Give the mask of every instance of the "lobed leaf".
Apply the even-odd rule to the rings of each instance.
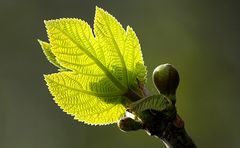
[[[50,43],[40,42],[49,61],[53,63],[57,66],[64,67],[70,71],[63,71],[53,74],[45,75],[45,79],[51,93],[54,97],[55,102],[67,113],[73,115],[75,119],[91,124],[109,124],[115,122],[124,115],[127,103],[129,99],[123,96],[130,91],[134,92],[137,87],[138,89],[138,80],[145,84],[146,76],[146,69],[143,61],[139,42],[132,28],[128,27],[126,32],[115,18],[105,11],[97,7],[94,23],[94,35],[91,28],[84,20],[72,18],[68,18],[46,21],[45,22]]]

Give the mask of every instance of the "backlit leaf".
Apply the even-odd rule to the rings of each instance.
[[[67,18],[45,21],[50,44],[43,42],[40,42],[44,50],[43,43],[49,48],[50,55],[45,53],[48,58],[48,60],[58,66],[68,69],[68,71],[63,71],[53,74],[45,75],[45,79],[51,93],[54,97],[55,102],[67,113],[74,116],[75,119],[90,124],[107,124],[114,123],[125,114],[126,107],[129,103],[131,99],[127,98],[126,94],[130,92],[135,93],[137,92],[139,81],[144,84],[146,80],[146,69],[144,64],[138,39],[131,27],[127,27],[126,32],[119,22],[115,18],[105,11],[97,7],[94,23],[94,35],[91,28],[85,21],[73,18]]]
[[[166,99],[164,95],[159,94],[157,95],[149,96],[140,100],[137,101],[131,104],[130,109],[132,111],[137,112],[141,112],[145,110],[150,109],[158,111],[161,111],[165,109],[171,105],[171,102],[167,99]]]

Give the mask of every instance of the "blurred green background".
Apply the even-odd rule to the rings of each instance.
[[[113,14],[126,28],[128,24],[134,28],[140,40],[145,62],[148,68],[148,87],[152,93],[156,93],[151,81],[151,74],[156,65],[168,62],[174,65],[180,72],[181,81],[178,91],[177,105],[179,113],[185,121],[186,129],[198,146],[206,148],[213,147],[223,148],[228,147],[235,148],[239,147],[240,120],[239,116],[240,110],[240,86],[240,6],[237,1],[185,0],[123,0],[119,1],[109,0],[0,0],[0,89],[0,148],[7,148],[131,148],[149,148],[164,147],[161,141],[155,138],[148,136],[142,131],[127,133],[120,132],[115,125],[98,127],[88,126],[76,121],[70,116],[62,112],[52,99],[43,79],[43,74],[52,73],[58,71],[45,58],[40,47],[37,42],[37,38],[48,40],[42,20],[64,17],[75,17],[85,19],[92,27],[96,4]]]

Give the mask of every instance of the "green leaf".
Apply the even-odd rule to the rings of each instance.
[[[131,111],[136,112],[141,112],[145,110],[150,109],[158,111],[161,111],[165,109],[171,105],[171,102],[164,96],[160,94],[157,95],[149,96],[140,100],[137,101],[131,104],[129,108],[130,108]]]
[[[137,85],[136,79],[145,83],[146,79],[146,69],[144,65],[140,45],[137,37],[135,33],[131,27],[127,26],[127,30],[125,31],[119,22],[112,16],[106,12],[102,9],[97,7],[96,12],[94,23],[94,32],[96,36],[98,42],[102,48],[102,52],[111,59],[103,62],[108,65],[120,65],[115,67],[117,69],[117,73],[121,72],[122,74],[120,78],[127,86],[132,86],[132,84]]]
[[[65,68],[61,66],[56,59],[56,56],[52,53],[51,49],[51,45],[49,43],[39,40],[38,39],[39,45],[40,43],[42,50],[43,48],[43,52],[47,58],[49,62],[53,64],[55,66],[61,69],[63,69]]]
[[[92,30],[88,24],[83,20],[72,18],[68,18],[46,21],[45,22],[50,43],[49,50],[54,56],[47,54],[46,55],[51,63],[53,58],[61,66],[69,70],[70,71],[63,71],[53,74],[45,75],[45,79],[51,93],[54,97],[55,102],[67,113],[74,116],[75,119],[90,124],[107,124],[114,123],[122,117],[124,116],[126,107],[130,100],[125,97],[128,92],[136,93],[138,88],[138,80],[145,84],[146,78],[146,69],[144,64],[138,39],[131,27],[127,27],[126,32],[115,18],[105,11],[97,7],[94,23],[94,33],[93,35]]]

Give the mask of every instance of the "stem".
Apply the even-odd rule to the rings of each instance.
[[[184,122],[177,113],[176,107],[172,105],[172,107],[162,111],[148,110],[146,110],[140,113],[136,114],[134,113],[137,119],[134,124],[134,122],[133,118],[130,124],[128,121],[128,126],[124,127],[124,125],[123,124],[121,128],[120,126],[119,128],[127,132],[133,130],[144,129],[150,136],[154,136],[161,139],[163,141],[167,148],[195,148],[197,147],[194,143],[190,136],[187,133],[184,126]],[[137,99],[139,97],[135,98],[135,94],[129,94],[128,98],[129,97]],[[144,95],[146,96],[148,95],[147,90],[148,89],[144,89]],[[139,128],[135,128],[137,124]],[[139,118],[141,122],[140,124],[139,122]],[[124,130],[124,128],[126,129],[128,130]],[[122,121],[124,120],[119,120]]]
[[[163,64],[154,69],[153,76],[153,81],[160,94],[165,95],[167,100],[171,102],[170,106],[162,110],[156,111],[158,110],[151,110],[150,108],[141,112],[134,112],[134,110],[128,109],[127,112],[132,112],[133,116],[135,115],[135,117],[127,116],[119,120],[118,127],[122,130],[127,132],[133,130],[143,129],[150,135],[159,138],[163,141],[167,148],[196,148],[196,146],[191,138],[187,133],[184,126],[184,122],[177,113],[175,105],[176,99],[176,92],[179,82],[179,75],[177,70],[170,64]],[[136,92],[141,92],[141,96],[131,90],[126,93],[125,95],[130,101],[134,102],[143,98],[146,99],[145,97],[149,96],[148,90],[145,88],[144,84],[139,83],[139,90]]]
[[[185,129],[183,120],[181,119],[179,115],[176,115],[174,119],[173,117],[172,119],[168,117],[163,114],[159,113],[159,112],[154,115],[151,111],[148,111],[147,115],[147,119],[145,119],[144,126],[144,128],[149,135],[154,136],[159,138],[165,143],[166,147],[171,148],[196,148],[196,146],[190,137],[187,133]]]

